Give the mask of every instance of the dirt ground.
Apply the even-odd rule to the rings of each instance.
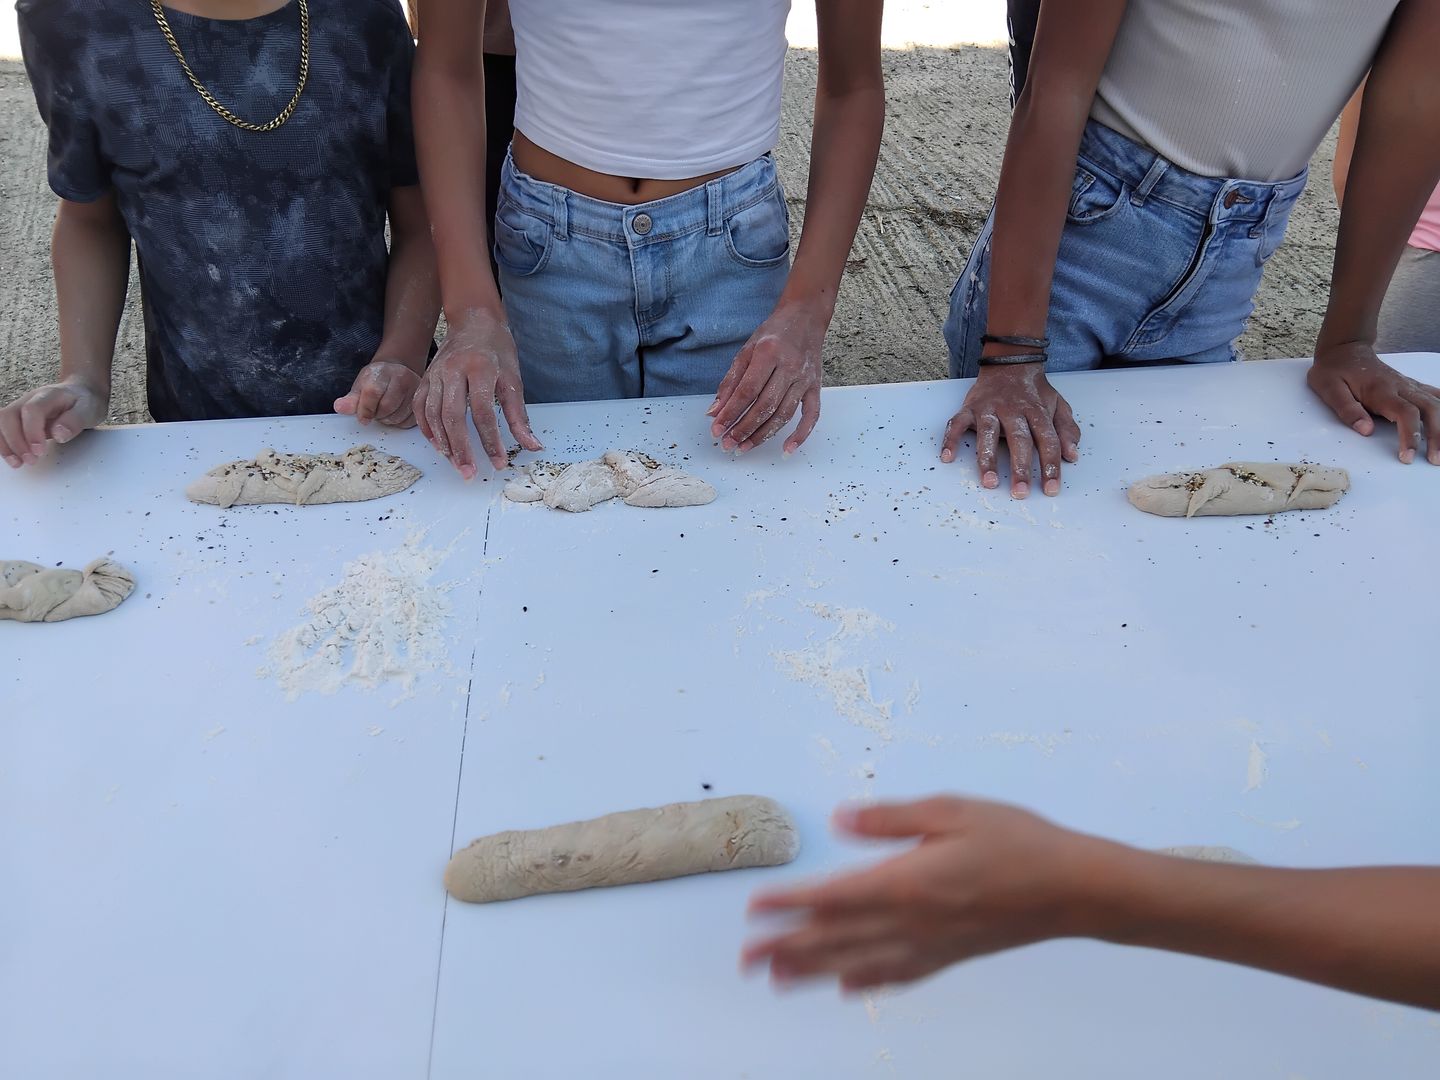
[[[877,173],[832,327],[825,361],[828,384],[887,382],[943,377],[947,366],[940,328],[946,311],[948,291],[984,218],[996,181],[1009,112],[1005,54],[999,47],[970,45],[947,48],[887,48],[888,124]],[[5,263],[0,279],[0,402],[53,377],[58,365],[58,339],[48,249],[55,200],[44,183],[45,140],[23,68],[17,61],[0,61],[0,249]],[[1327,295],[1337,219],[1328,179],[1333,133],[1312,164],[1314,180],[1292,215],[1289,238],[1269,266],[1243,350],[1252,358],[1309,354]],[[777,151],[797,228],[804,212],[805,170],[816,67],[813,51],[791,49],[781,144]],[[145,420],[143,333],[134,281],[117,348],[111,418],[119,423]]]

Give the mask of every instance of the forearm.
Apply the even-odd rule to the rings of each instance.
[[[95,214],[95,208],[61,201],[52,238],[52,257],[56,288],[60,343],[60,379],[82,381],[101,397],[108,400],[115,343],[128,286],[130,239],[118,215]]]
[[[1207,863],[1124,849],[1110,856],[1093,935],[1113,942],[1179,952],[1255,967],[1363,994],[1440,1010],[1440,868],[1381,867],[1326,870],[1299,870]]]
[[[404,223],[392,212],[391,221],[392,239],[385,302],[385,317],[382,341],[376,358],[398,360],[419,374],[424,374],[433,342],[440,305],[440,295],[434,248],[423,220],[417,223]]]
[[[995,204],[987,330],[994,334],[1040,338],[1045,337],[1052,280],[1074,174],[1074,166],[1089,109],[1089,100],[1051,101],[1025,92],[1015,113],[1004,157]],[[1014,346],[987,347],[987,351],[1018,352]]]
[[[1440,29],[1440,3],[1435,0],[1406,0],[1394,19],[1367,82],[1347,180],[1329,302],[1316,350],[1353,342],[1373,344],[1378,313],[1394,269],[1418,217],[1440,179],[1440,73],[1429,51]]]
[[[489,229],[484,219],[485,193],[484,165],[485,135],[483,75],[477,47],[468,60],[450,61],[438,52],[449,44],[449,30],[441,23],[441,14],[450,15],[449,9],[437,5],[433,13],[427,9],[427,38],[422,38],[417,56],[414,83],[416,141],[425,202],[430,216],[444,311],[452,324],[477,309],[501,315],[500,299],[486,253]],[[478,30],[463,38],[478,46]]]
[[[884,122],[884,90],[878,83],[838,96],[817,95],[806,211],[799,247],[780,303],[819,304],[827,319],[833,313],[836,297],[873,178]]]

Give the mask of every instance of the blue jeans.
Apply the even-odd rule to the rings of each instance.
[[[549,402],[714,393],[742,346],[773,310],[789,275],[789,216],[772,159],[768,155],[701,186],[661,200],[630,206],[592,199],[521,174],[507,157],[495,223],[494,249],[506,311],[517,346],[527,402]]]
[[[1265,262],[1281,244],[1292,207],[1304,187],[1306,174],[1276,184],[1200,176],[1178,168],[1148,149],[1091,120],[1084,133],[1052,285],[1046,333],[1050,340],[1048,371],[1068,371],[1159,362],[1216,362],[1236,359],[1235,342],[1245,329]],[[993,209],[952,292],[945,332],[953,377],[974,377],[987,324]],[[994,334],[1033,334],[1032,327],[995,327]]]

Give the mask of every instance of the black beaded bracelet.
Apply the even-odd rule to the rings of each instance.
[[[986,333],[981,338],[982,344],[997,344],[1018,347],[1033,348],[1043,350],[1048,349],[1050,342],[1048,338],[1037,338],[1020,336],[1000,335],[994,335]]]
[[[1010,354],[995,356],[981,356],[978,361],[979,367],[996,366],[1016,366],[1034,363],[1045,364],[1049,358],[1045,352]]]

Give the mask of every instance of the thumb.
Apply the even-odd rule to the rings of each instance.
[[[899,838],[919,836],[958,829],[963,823],[965,802],[957,798],[938,797],[914,802],[842,807],[833,816],[834,825],[842,831],[858,837]]]
[[[353,390],[343,397],[336,400],[334,404],[335,412],[344,415],[352,415],[356,412],[358,405],[358,391]]]
[[[1330,407],[1339,420],[1362,435],[1368,436],[1374,432],[1374,421],[1366,407],[1359,400],[1346,380],[1332,375],[1323,376],[1318,375],[1310,381],[1312,388],[1325,404]]]

